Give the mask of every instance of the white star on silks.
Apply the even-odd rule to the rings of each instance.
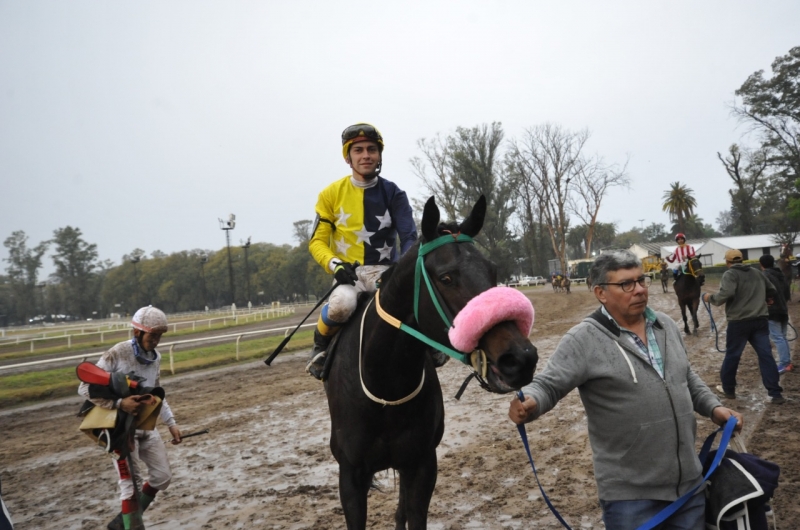
[[[360,231],[353,232],[357,237],[356,245],[363,242],[371,245],[369,238],[376,232],[371,232],[367,231],[365,225],[363,225]]]
[[[391,259],[391,253],[394,248],[387,243],[389,242],[385,242],[384,246],[381,248],[377,248],[380,254],[379,262],[380,261]]]
[[[378,231],[386,227],[391,227],[392,221],[388,208],[383,216],[376,215],[375,217],[380,221],[380,225]]]
[[[337,250],[337,252],[341,255],[346,255],[347,251],[351,245],[349,244],[343,238],[340,240],[334,240]]]
[[[348,214],[344,212],[343,207],[340,207],[340,209],[339,213],[335,215],[336,219],[336,225],[348,226],[347,225],[347,221],[351,214]]]

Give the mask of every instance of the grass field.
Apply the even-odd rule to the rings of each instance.
[[[2,376],[0,374],[0,409],[3,409],[76,394],[79,383],[73,367]],[[176,375],[217,366],[236,364],[236,347],[234,343],[224,344],[187,350],[173,353],[173,362]],[[256,359],[265,359],[283,339],[283,335],[242,342],[239,346],[239,363],[249,362]],[[283,351],[288,352],[311,348],[313,338],[313,331],[298,331]],[[161,371],[162,380],[170,376],[169,354],[162,352]]]

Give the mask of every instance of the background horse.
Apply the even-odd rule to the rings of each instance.
[[[684,331],[688,336],[690,333],[686,313],[687,307],[690,312],[694,326],[693,334],[697,336],[697,331],[699,324],[697,314],[701,292],[699,278],[704,275],[699,258],[699,256],[688,261],[686,267],[686,272],[678,277],[673,286],[677,296],[684,324]]]
[[[439,225],[439,211],[432,197],[425,205],[421,226],[422,239],[383,274],[378,291],[372,296],[362,297],[357,311],[340,333],[338,348],[334,353],[325,386],[331,417],[331,450],[339,465],[339,492],[348,530],[365,529],[367,520],[367,495],[375,473],[391,467],[399,473],[399,501],[395,516],[395,529],[426,529],[427,514],[437,475],[436,449],[444,432],[444,408],[440,384],[427,344],[397,326],[412,327],[427,338],[449,347],[453,329],[458,327],[458,313],[476,296],[496,287],[496,267],[467,241],[481,230],[486,210],[485,198],[481,197],[466,220],[460,225]],[[510,392],[530,382],[538,360],[536,349],[527,338],[531,326],[523,333],[516,321],[494,323],[476,342],[486,356],[476,356],[474,362],[482,376],[482,386],[493,392]],[[415,271],[421,243],[426,243],[423,265],[428,277],[423,283]],[[452,320],[455,314],[457,320],[449,336],[445,316]],[[525,298],[520,292],[509,289],[513,294]],[[530,311],[530,301],[523,299]],[[428,278],[432,287],[425,288]]]
[[[666,261],[661,261],[661,267],[660,274],[663,293],[668,293],[668,281],[672,273],[667,264]]]

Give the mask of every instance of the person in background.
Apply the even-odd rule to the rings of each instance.
[[[648,289],[651,279],[643,274],[641,261],[627,249],[602,253],[591,266],[590,281],[600,307],[566,333],[541,372],[523,390],[525,400],[512,399],[508,414],[513,423],[520,424],[535,420],[550,410],[573,389],[577,388],[586,413],[596,481],[605,527],[610,530],[635,529],[685,493],[702,483],[702,466],[695,451],[696,413],[709,418],[717,425],[724,425],[731,416],[737,417],[737,430],[741,432],[742,418],[739,413],[725,407],[691,367],[680,331],[671,317],[648,308]],[[658,528],[662,530],[704,530],[705,496],[701,490]]]
[[[714,294],[702,293],[703,301],[717,306],[725,304],[725,311],[728,322],[726,337],[726,352],[720,371],[721,384],[715,388],[725,399],[736,399],[736,377],[742,353],[748,342],[756,352],[763,385],[767,390],[773,404],[784,404],[777,366],[772,354],[769,336],[768,311],[767,307],[777,295],[777,291],[771,282],[758,270],[742,263],[742,253],[734,248],[725,252],[725,261],[728,268],[722,276],[719,293]]]
[[[343,157],[352,170],[352,174],[338,180],[328,186],[319,194],[316,206],[316,217],[309,246],[312,256],[328,273],[332,273],[338,285],[333,291],[327,304],[323,306],[314,335],[314,345],[306,371],[318,380],[322,378],[326,351],[333,337],[355,312],[359,292],[374,292],[380,275],[417,241],[416,227],[406,193],[391,181],[379,176],[382,167],[383,137],[374,125],[359,123],[346,128],[341,135]],[[399,254],[395,243],[399,235]]]
[[[146,482],[137,466],[135,478],[128,467],[126,459],[113,460],[119,478],[120,496],[122,511],[106,526],[110,530],[127,530],[133,527],[143,528],[142,514],[150,505],[158,492],[166,489],[171,482],[172,474],[164,442],[157,430],[144,430],[136,429],[134,437],[136,445],[130,457],[147,465],[148,476]],[[160,387],[160,354],[156,349],[163,333],[167,332],[167,317],[159,308],[148,306],[139,309],[132,317],[133,339],[119,343],[103,354],[97,363],[98,367],[110,373],[120,373],[142,377],[142,387]],[[77,393],[92,401],[93,405],[109,409],[118,409],[135,416],[141,409],[140,396],[133,395],[115,401],[108,399],[90,398],[89,384],[82,382]],[[160,418],[168,427],[174,444],[181,443],[181,432],[166,399],[161,404]],[[143,483],[139,497],[135,497],[136,486],[133,481]]]
[[[779,375],[793,370],[789,343],[787,339],[788,317],[788,307],[787,302],[791,299],[790,287],[784,275],[775,265],[775,258],[771,255],[765,254],[758,260],[763,273],[771,282],[776,289],[777,293],[772,304],[768,306],[768,321],[770,338],[776,347],[779,359],[778,366]]]
[[[686,236],[682,233],[677,233],[675,239],[678,244],[674,252],[667,256],[666,259],[669,263],[675,263],[677,265],[673,271],[673,279],[676,280],[680,275],[685,273],[684,267],[687,262],[696,257],[696,252],[693,246],[686,243]],[[700,276],[700,285],[702,286],[705,280],[704,276]]]

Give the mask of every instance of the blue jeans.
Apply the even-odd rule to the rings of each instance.
[[[600,501],[603,512],[603,520],[606,530],[634,530],[652,518],[672,502],[667,501],[647,500],[607,501]],[[701,492],[692,496],[678,511],[656,528],[656,530],[705,530],[705,494]]]
[[[723,388],[726,393],[735,393],[736,381],[736,376],[742,353],[748,341],[756,352],[763,385],[767,390],[770,397],[781,397],[782,388],[779,383],[779,376],[775,360],[772,355],[771,346],[769,339],[769,325],[766,317],[748,320],[738,321],[730,321],[728,324],[726,340],[726,354],[720,370],[720,376]]]
[[[776,347],[779,359],[779,364],[786,365],[791,363],[790,346],[786,338],[787,332],[787,323],[773,320],[768,320],[770,338]]]

